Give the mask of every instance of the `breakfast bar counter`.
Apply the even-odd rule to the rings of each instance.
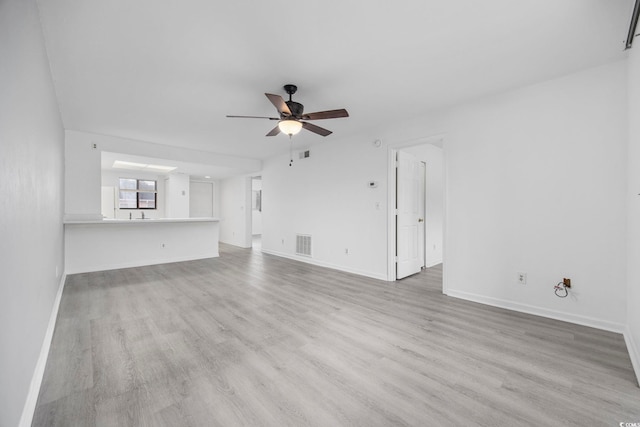
[[[219,256],[218,248],[219,238],[219,220],[215,218],[164,218],[162,219],[131,219],[73,220],[65,221],[65,272],[70,274],[140,266],[215,257]]]

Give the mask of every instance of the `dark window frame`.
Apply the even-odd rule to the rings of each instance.
[[[119,184],[118,188],[119,192],[118,203],[118,208],[122,210],[157,210],[157,180],[147,179],[128,178],[120,177],[119,180]],[[123,192],[132,193],[136,193],[136,207],[122,207],[122,204],[120,194]],[[140,193],[144,193],[146,194],[151,193],[154,195],[153,202],[154,207],[140,207]],[[136,189],[123,189],[121,186],[121,180],[136,180]],[[154,191],[146,190],[140,190],[140,181],[146,181],[154,183]]]

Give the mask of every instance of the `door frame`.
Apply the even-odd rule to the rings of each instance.
[[[418,224],[419,233],[418,235],[419,251],[421,251],[421,270],[426,268],[426,231],[427,227],[426,208],[426,188],[427,184],[426,175],[426,170],[427,166],[424,161],[420,161],[421,177],[421,187],[420,196],[419,217],[421,217],[423,221]]]
[[[399,150],[419,145],[439,143],[443,146],[443,163],[444,174],[443,178],[444,184],[443,199],[443,293],[447,294],[448,284],[447,264],[448,252],[448,228],[447,224],[448,212],[448,194],[449,190],[448,181],[448,159],[446,147],[446,134],[438,134],[432,136],[413,139],[389,144],[387,156],[388,161],[387,186],[387,205],[388,209],[387,218],[387,281],[396,281],[396,201],[396,154]]]

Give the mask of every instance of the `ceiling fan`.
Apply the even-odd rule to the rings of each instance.
[[[232,118],[258,118],[278,121],[278,125],[265,136],[275,136],[282,132],[290,137],[298,133],[302,128],[322,136],[328,136],[333,132],[308,122],[311,120],[316,120],[348,117],[349,115],[345,109],[340,109],[309,113],[304,113],[304,106],[301,104],[292,100],[292,96],[297,90],[297,86],[292,84],[287,84],[283,87],[289,96],[289,100],[285,101],[280,95],[265,93],[270,102],[275,106],[279,114],[279,117],[246,116],[228,115],[225,117]]]

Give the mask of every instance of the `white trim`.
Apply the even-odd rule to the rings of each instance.
[[[42,382],[52,340],[57,318],[59,308],[66,278],[66,273],[63,273],[59,285],[52,309],[49,321],[40,353],[34,371],[29,389],[20,420],[19,427],[27,427],[31,426]]]
[[[387,193],[388,197],[387,204],[388,208],[387,249],[387,256],[388,260],[387,265],[387,276],[384,280],[391,281],[396,281],[396,264],[397,260],[396,253],[396,217],[397,213],[396,204],[396,186],[397,150],[389,147],[388,156],[388,178]]]
[[[613,322],[586,316],[576,315],[549,309],[491,297],[461,291],[449,290],[446,295],[457,298],[492,306],[548,318],[567,322],[622,334],[625,330],[625,324]]]
[[[448,242],[449,238],[449,234],[448,217],[451,211],[449,207],[449,196],[450,192],[449,183],[450,183],[449,174],[450,169],[449,164],[448,144],[447,144],[444,136],[442,137],[443,163],[444,170],[443,183],[444,187],[443,196],[443,236],[442,261],[443,265],[442,280],[442,290],[443,294],[446,294],[449,287],[449,271],[448,264],[443,261],[450,259]]]
[[[636,375],[636,379],[639,386],[640,386],[640,353],[639,348],[637,344],[634,340],[629,325],[627,325],[624,332],[624,337],[627,349],[634,371]]]
[[[439,258],[435,260],[428,260],[426,263],[425,268],[430,268],[440,264],[443,264],[443,259],[441,258]]]
[[[214,222],[220,222],[220,218],[208,217],[201,217],[199,218],[151,218],[143,219],[139,218],[129,219],[101,218],[97,220],[65,220],[64,223],[65,227],[77,225],[92,225],[96,224],[107,225],[131,225],[146,224],[169,223]]]
[[[253,247],[253,243],[251,246],[243,246],[237,243],[238,242],[233,242],[220,240],[219,243],[222,244],[233,246],[239,248],[246,249],[250,249]],[[254,234],[253,236],[252,234],[252,240],[253,238]]]
[[[219,251],[210,251],[212,252],[202,254],[195,256],[187,256],[158,259],[152,259],[131,261],[116,263],[98,264],[81,266],[81,267],[69,269],[68,274],[75,274],[101,271],[148,266],[171,263],[189,261],[219,257]]]
[[[386,281],[387,279],[386,274],[376,274],[361,270],[349,268],[321,261],[305,256],[301,256],[270,250],[262,249],[260,252],[289,259],[326,268],[328,268],[344,272]]]

